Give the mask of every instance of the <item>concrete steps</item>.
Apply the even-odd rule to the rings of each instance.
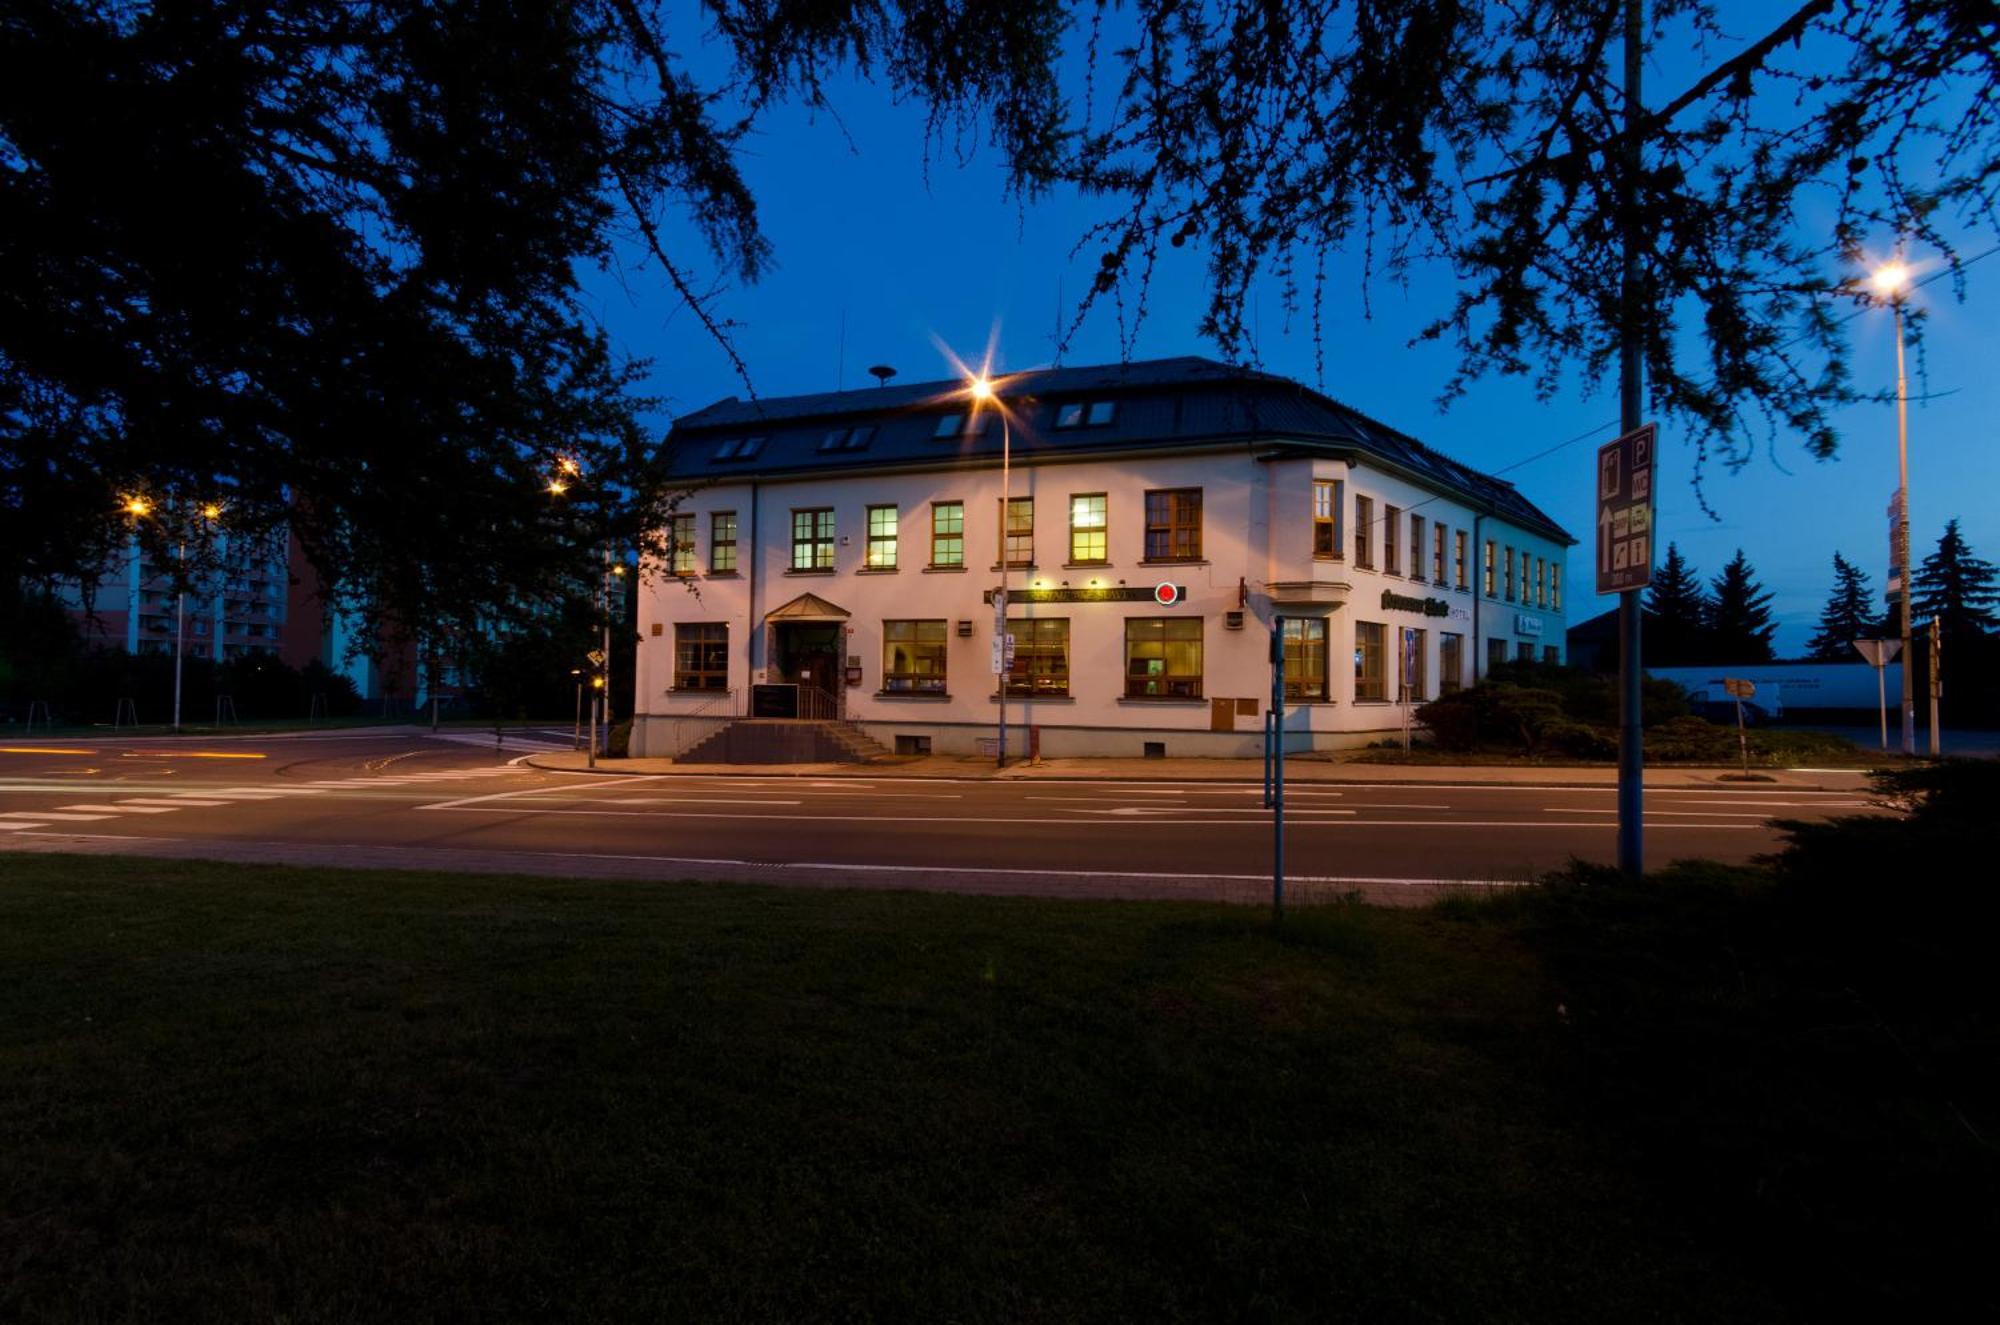
[[[762,764],[812,763],[865,763],[889,757],[889,752],[850,722],[788,719],[739,719],[713,733],[678,757],[675,763]]]

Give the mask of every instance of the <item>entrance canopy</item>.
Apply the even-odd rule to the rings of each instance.
[[[769,624],[825,622],[843,622],[851,616],[851,612],[809,592],[769,611],[765,619]]]

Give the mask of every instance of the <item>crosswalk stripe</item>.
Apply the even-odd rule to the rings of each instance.
[[[69,813],[44,811],[16,813],[12,812],[0,814],[0,820],[30,819],[28,818],[79,822],[101,820],[112,816],[101,813]]]

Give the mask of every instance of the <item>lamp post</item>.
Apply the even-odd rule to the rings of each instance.
[[[1902,261],[1892,261],[1877,269],[1869,279],[1877,295],[1888,300],[1893,310],[1896,343],[1897,385],[1898,457],[1899,478],[1896,547],[1900,575],[1899,620],[1903,666],[1901,672],[1902,734],[1903,752],[1910,757],[1916,754],[1911,602],[1913,586],[1908,459],[1907,393],[1903,311],[1911,270]]]
[[[171,728],[176,735],[182,731],[182,708],[185,631],[186,566],[185,561],[186,530],[182,521],[176,521],[176,605],[174,643],[174,678]],[[136,520],[148,516],[153,510],[152,504],[145,497],[135,495],[126,499],[122,509]],[[205,527],[219,521],[224,508],[218,503],[209,502],[202,505],[199,512]]]
[[[1010,423],[1005,407],[999,403],[993,382],[989,377],[982,375],[973,380],[969,389],[976,405],[992,403],[1001,417],[1003,436],[1002,477],[998,525],[998,558],[1000,581],[995,600],[995,648],[998,661],[997,675],[998,705],[996,766],[1004,768],[1006,760],[1007,714],[1007,687],[1011,674],[1007,645],[1008,635],[1006,615],[1008,584],[1007,530],[1011,497],[1011,434]]]

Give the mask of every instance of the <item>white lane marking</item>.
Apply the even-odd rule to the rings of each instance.
[[[1773,817],[1767,814],[1750,812],[1712,811],[1678,811],[1648,807],[1643,811],[1648,820],[1656,816],[1699,817],[1705,815],[1716,818],[1767,820]],[[1610,808],[1600,809],[1560,807],[1542,807],[1545,813],[1583,813],[1597,815],[1616,815],[1618,810]]]
[[[22,831],[43,828],[47,824],[40,822],[22,822],[0,821],[0,831]]]
[[[699,805],[757,805],[796,806],[805,803],[800,799],[777,799],[723,798],[702,798]],[[686,805],[692,803],[682,799],[633,797],[620,800],[617,804],[645,804]]]
[[[1194,814],[1241,814],[1241,810],[1235,807],[1149,806],[1126,806],[1107,809],[1090,809],[1071,811],[1080,814],[1107,814],[1124,816]],[[1293,812],[1320,815],[1353,815],[1358,811],[1348,808],[1298,808]]]
[[[1709,801],[1721,805],[1752,805],[1803,808],[1846,808],[1867,807],[1869,802],[1857,800],[1837,801],[1797,801],[1715,796],[1715,797],[1683,797],[1668,797],[1677,803],[1697,803]]]
[[[170,809],[177,809],[191,807],[228,805],[230,802],[222,800],[188,799],[177,797],[138,797],[118,802],[117,805],[134,807],[145,806],[155,806]]]
[[[423,810],[455,809],[461,807],[526,796],[569,792],[577,789],[577,783],[519,789],[512,791],[465,798],[414,807]],[[666,775],[639,775],[626,778],[621,782],[620,787],[632,786],[641,783],[659,780]]]
[[[1190,790],[1204,788],[1250,794],[1258,791],[1257,780],[1250,778],[1225,781],[1205,780],[1146,780],[1039,777],[926,777],[922,778],[880,779],[876,781],[941,784],[984,784],[1002,787],[1037,787],[1066,788],[1102,786],[1116,788],[1159,787]],[[1616,785],[1499,783],[1465,780],[1360,782],[1311,779],[1287,772],[1287,791],[1325,788],[1406,791],[1419,787],[1463,791],[1508,793],[1524,791],[1616,795]],[[800,777],[745,778],[721,774],[680,773],[644,776],[711,783],[741,782],[751,780],[797,782]],[[1645,792],[1701,796],[1730,794],[1733,789],[1670,784],[1644,784]],[[1784,787],[1784,795],[1854,797],[1855,789]],[[539,770],[546,772],[596,776],[579,770]]]
[[[599,809],[546,809],[517,804],[505,806],[479,803],[530,793],[505,793],[495,796],[412,807],[419,811],[496,812],[539,815],[638,817],[669,819],[704,819],[866,825],[883,823],[1017,825],[1079,825],[1080,819],[971,816],[871,816],[856,819],[837,815],[776,815]],[[1397,819],[1357,821],[1353,820],[1312,819],[1296,821],[1296,827],[1378,827],[1405,831],[1413,827],[1468,829],[1553,829],[1576,828],[1615,829],[1617,824],[1604,821],[1546,822]],[[1150,817],[1111,821],[1154,830],[1166,828],[1212,829],[1219,826],[1270,827],[1268,815],[1253,818],[1180,822]],[[1674,823],[1656,825],[1663,829],[1736,829],[1762,831],[1761,823]]]
[[[180,806],[164,806],[141,804],[130,802],[116,802],[109,806],[99,805],[79,805],[59,807],[68,810],[92,811],[102,809],[108,809],[125,813],[154,814],[174,812]]]
[[[215,798],[205,797],[199,793],[177,793],[165,799],[175,803],[192,806],[216,806],[235,804],[237,798]]]
[[[14,812],[0,813],[0,820],[35,819],[79,822],[101,820],[114,817],[105,813],[77,813],[38,810],[30,812]]]
[[[264,786],[260,787],[237,787],[219,788],[217,794],[256,795],[271,797],[298,796],[307,796],[323,794],[320,789],[311,787],[291,787]]]

